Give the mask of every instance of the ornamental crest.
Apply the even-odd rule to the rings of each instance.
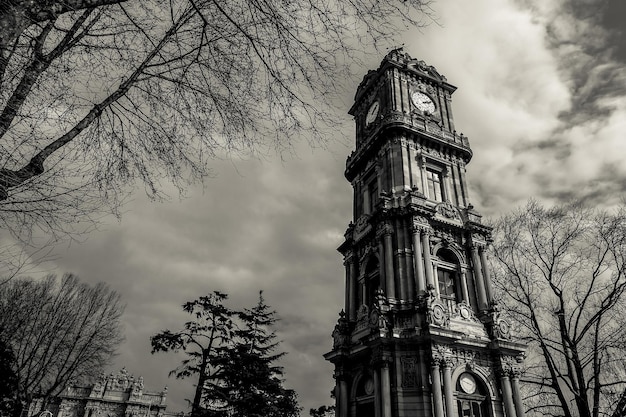
[[[362,330],[368,327],[369,323],[369,310],[367,306],[363,304],[359,308],[357,312],[357,321],[355,330],[358,331]]]
[[[421,92],[426,93],[432,96],[436,95],[435,94],[435,91],[433,87],[422,82],[421,82],[417,84],[417,90]],[[420,67],[421,70],[426,72],[427,70],[427,66],[423,67]],[[420,63],[422,63],[425,65],[424,61],[420,61]]]
[[[363,236],[369,232],[372,228],[369,222],[369,215],[363,215],[358,218],[354,227],[354,240],[356,241],[360,240]]]
[[[471,306],[464,301],[456,304],[454,310],[453,314],[453,318],[469,321],[478,322],[478,320]]]
[[[497,303],[493,303],[490,315],[491,323],[490,329],[491,331],[491,337],[494,339],[498,339],[511,340],[512,336],[511,331],[511,325],[509,321],[504,316],[500,311]]]
[[[448,202],[439,203],[435,208],[438,217],[446,219],[446,220],[455,222],[462,223],[462,218],[460,213],[458,209],[452,204]]]

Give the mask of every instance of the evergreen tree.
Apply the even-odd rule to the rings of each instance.
[[[223,347],[220,357],[216,363],[222,369],[210,383],[205,392],[205,398],[208,403],[222,401],[227,404],[226,408],[231,417],[287,417],[300,415],[295,392],[282,386],[283,369],[274,363],[285,355],[285,352],[275,353],[279,344],[274,331],[270,329],[277,321],[276,313],[266,304],[261,292],[257,305],[251,309],[245,309],[237,314],[241,325],[235,332],[235,341],[233,345]]]
[[[181,379],[197,375],[198,381],[192,404],[192,416],[207,415],[215,415],[202,407],[202,398],[204,389],[209,379],[219,378],[220,367],[217,363],[218,357],[232,344],[234,327],[233,318],[237,313],[223,304],[228,298],[227,294],[215,291],[211,294],[183,304],[183,310],[193,316],[194,320],[186,322],[183,330],[175,332],[165,330],[151,337],[152,352],[184,351],[188,358],[182,361],[181,365],[169,373]],[[213,402],[211,408],[217,408],[221,402]]]
[[[152,351],[183,351],[189,356],[174,373],[179,379],[198,374],[198,382],[192,408],[192,416],[215,417],[294,417],[299,415],[296,392],[283,387],[283,369],[274,363],[286,354],[275,352],[279,344],[271,328],[277,321],[276,313],[266,304],[261,293],[257,305],[251,309],[233,310],[223,305],[228,296],[224,294],[216,292],[210,295],[185,304],[184,309],[195,317],[194,321],[185,323],[185,329],[176,333],[166,330],[152,337]]]

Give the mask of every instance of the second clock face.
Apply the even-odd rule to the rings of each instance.
[[[414,92],[411,96],[411,100],[416,108],[425,113],[431,114],[435,112],[436,107],[432,99],[427,95],[421,92]]]
[[[370,107],[367,113],[366,118],[366,125],[369,125],[375,121],[378,115],[379,111],[380,105],[378,101],[375,101]]]
[[[476,390],[476,382],[472,376],[469,374],[465,373],[463,374],[462,374],[459,380],[460,385],[463,391],[468,394],[473,394]]]

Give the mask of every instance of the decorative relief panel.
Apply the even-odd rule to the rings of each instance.
[[[366,305],[362,305],[358,308],[357,313],[357,320],[356,324],[355,331],[360,331],[366,328],[368,328],[369,324],[369,309]]]
[[[429,286],[428,291],[428,295],[426,299],[427,321],[429,325],[433,325],[441,327],[448,327],[450,320],[450,316],[447,308],[436,295],[434,286]]]
[[[413,219],[412,230],[415,231],[420,231],[428,229],[430,226],[427,218],[423,216],[414,216]]]
[[[490,332],[490,336],[495,339],[511,340],[512,336],[511,327],[511,323],[503,314],[500,310],[498,306],[497,302],[493,302],[491,306],[490,313],[490,327],[489,325]]]
[[[473,310],[471,306],[467,302],[463,301],[456,304],[451,315],[453,319],[457,319],[462,320],[473,322],[480,323]]]
[[[471,350],[454,348],[443,344],[434,344],[431,352],[433,364],[454,368],[463,367],[468,370],[481,374],[489,380],[493,381],[494,374],[492,370],[492,364],[489,358],[486,354]]]
[[[501,371],[504,375],[518,377],[522,372],[524,359],[523,355],[514,356],[504,355],[500,357]]]
[[[417,359],[414,357],[401,357],[402,378],[401,385],[404,388],[413,388],[417,387]]]
[[[355,241],[359,241],[361,239],[372,229],[372,227],[369,222],[370,215],[364,214],[358,218],[354,227],[354,233],[353,237]]]
[[[448,202],[439,203],[435,208],[437,218],[444,219],[447,221],[457,223],[462,225],[463,219],[460,212],[457,207],[452,204]]]

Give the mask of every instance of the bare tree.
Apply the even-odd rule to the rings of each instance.
[[[428,0],[388,1],[364,0],[343,1],[187,0],[59,0],[33,1],[1,0],[0,5],[0,215],[1,226],[27,241],[36,225],[48,233],[66,233],[69,224],[105,209],[116,210],[127,186],[141,180],[149,196],[157,198],[162,194],[162,180],[172,181],[179,189],[210,174],[209,161],[224,154],[289,150],[294,140],[302,136],[316,143],[337,132],[325,129],[337,122],[333,102],[360,46],[384,42],[408,25],[416,25],[427,11]]]
[[[531,200],[526,207],[499,220],[495,229],[496,283],[502,295],[506,309],[520,324],[520,334],[530,346],[526,379],[529,412],[539,415],[595,417],[611,415],[626,387],[626,325],[624,292],[626,288],[626,208],[622,207],[613,212],[589,209],[578,203],[546,208]]]
[[[0,287],[0,339],[7,343],[14,355],[18,389],[17,398],[23,407],[35,393],[47,397],[58,394],[70,381],[86,380],[99,374],[111,358],[122,339],[120,318],[124,308],[120,301],[120,296],[102,283],[93,287],[81,282],[74,275],[65,275],[60,281],[53,275],[42,281],[27,279],[15,279]]]

